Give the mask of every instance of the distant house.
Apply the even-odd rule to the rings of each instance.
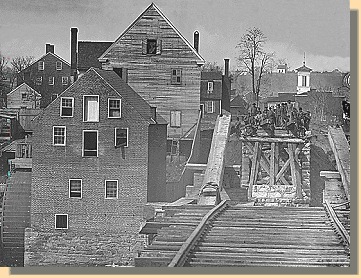
[[[82,265],[131,264],[134,256],[144,243],[138,233],[145,220],[145,206],[148,201],[163,201],[165,196],[166,132],[166,121],[145,101],[113,71],[90,68],[87,72],[68,88],[35,119],[36,127],[33,137],[33,161],[31,207],[31,228],[26,237],[25,265],[47,265],[58,264],[82,266]],[[55,255],[49,257],[49,252]]]
[[[13,90],[7,94],[7,103],[6,107],[12,109],[19,109],[23,108],[32,109],[40,109],[40,103],[41,95],[36,91],[28,85],[26,83],[22,83],[17,87]]]
[[[277,73],[287,73],[287,68],[288,70],[287,64],[281,64],[277,66]]]
[[[223,76],[221,71],[202,71],[201,75],[200,96],[200,105],[202,113],[202,122],[208,121],[214,125],[216,119],[218,115],[222,114],[222,110],[230,111],[230,89],[229,66],[229,59],[225,59],[225,73]]]
[[[242,96],[238,95],[231,100],[230,105],[230,111],[233,119],[239,116],[248,114],[248,110],[249,104],[244,100]]]
[[[70,64],[66,61],[54,53],[54,45],[46,44],[46,53],[26,68],[17,73],[17,86],[21,85],[24,82],[41,95],[40,107],[43,108],[47,106],[51,102],[71,84],[70,75]]]
[[[169,123],[168,134],[168,139],[180,138],[186,134],[197,122],[200,104],[200,97],[201,67],[205,62],[198,52],[198,39],[194,41],[196,45],[192,46],[153,2],[114,42],[99,58],[103,69],[116,70],[123,79],[127,79],[128,84],[151,105],[156,107],[160,115]],[[198,38],[199,33],[195,32],[194,37]]]

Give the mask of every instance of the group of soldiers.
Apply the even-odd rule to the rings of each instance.
[[[287,130],[297,137],[304,137],[309,128],[311,117],[310,111],[304,112],[301,108],[297,109],[290,100],[286,103],[278,104],[275,106],[265,107],[263,111],[253,103],[249,109],[248,114],[237,118],[237,120],[233,127],[235,132],[239,135],[251,136],[256,135],[258,127],[262,127],[270,136],[274,136],[276,126]]]

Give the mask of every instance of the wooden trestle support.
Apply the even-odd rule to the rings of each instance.
[[[251,200],[261,196],[265,198],[275,198],[302,199],[303,196],[302,187],[309,187],[309,144],[306,144],[305,140],[294,138],[255,137],[241,137],[244,159],[251,159],[249,173],[242,172],[248,176],[242,178],[242,182],[248,182],[241,186],[248,185],[248,199]],[[270,194],[272,192],[275,194]]]

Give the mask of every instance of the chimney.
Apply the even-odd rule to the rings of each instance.
[[[46,47],[46,53],[50,52],[54,54],[54,45],[48,44],[47,42]]]
[[[73,81],[76,81],[77,77],[77,37],[78,29],[76,28],[71,28],[71,74],[73,77]]]
[[[224,75],[227,77],[229,77],[229,59],[227,58],[224,59],[225,65],[225,71]]]
[[[156,107],[151,107],[151,112],[152,118],[155,122],[156,120]]]
[[[199,52],[199,33],[200,32],[196,31],[194,33],[194,47],[197,52]]]

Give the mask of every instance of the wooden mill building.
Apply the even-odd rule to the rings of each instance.
[[[99,58],[103,69],[112,69],[120,73],[130,86],[152,106],[157,107],[157,111],[168,123],[168,138],[180,138],[196,124],[200,105],[200,91],[201,71],[200,67],[205,61],[198,52],[199,33],[195,31],[195,46],[191,45],[154,3],[152,3],[115,41]]]

